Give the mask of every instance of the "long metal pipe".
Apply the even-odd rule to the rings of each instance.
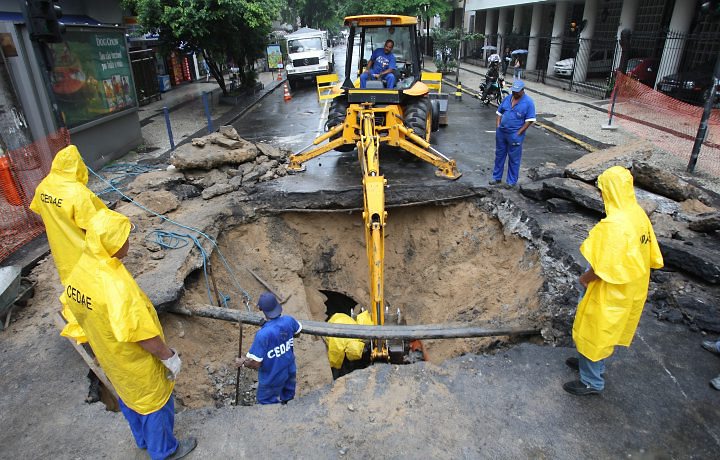
[[[489,329],[478,326],[469,326],[457,324],[412,325],[402,326],[371,326],[336,324],[307,320],[302,320],[302,333],[319,336],[368,339],[397,339],[404,340],[466,338],[504,336],[523,336],[536,335],[540,333],[540,329],[506,328]],[[169,309],[168,312],[192,316],[204,317],[234,322],[238,322],[260,326],[265,322],[264,316],[257,314],[238,310],[202,305],[189,308],[179,308]]]

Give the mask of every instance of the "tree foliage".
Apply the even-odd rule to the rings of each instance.
[[[283,21],[292,25],[298,25],[302,27],[308,27],[336,32],[340,29],[341,23],[339,8],[341,3],[336,0],[285,0],[281,13]]]
[[[459,28],[453,29],[433,29],[431,35],[433,40],[434,62],[439,72],[447,72],[451,71],[457,67],[457,59],[459,47],[462,42],[468,40],[479,40],[485,37],[483,34],[475,33],[471,34],[465,33]]]
[[[390,14],[414,16],[418,16],[423,18],[437,16],[446,17],[449,12],[452,11],[452,2],[447,0],[346,0],[341,4],[340,11],[342,16],[374,14]]]
[[[252,66],[255,60],[263,56],[268,35],[271,30],[272,21],[279,16],[280,0],[123,0],[123,7],[136,13],[138,21],[144,32],[157,32],[162,46],[166,49],[180,49],[202,53],[208,63],[211,73],[226,95],[227,92],[221,67],[228,61],[233,62],[240,70],[240,81],[242,86],[250,86],[254,84],[256,76]]]
[[[433,17],[437,14],[444,18],[452,9],[453,2],[446,0],[345,0],[340,7],[340,11],[343,16],[371,14],[390,14],[427,17]]]

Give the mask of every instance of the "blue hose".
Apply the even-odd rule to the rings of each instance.
[[[106,184],[110,190],[118,193],[126,200],[132,203],[147,212],[169,223],[199,235],[204,238],[212,244],[236,287],[241,293],[243,297],[243,302],[249,312],[250,310],[250,303],[252,299],[248,292],[243,289],[240,285],[235,274],[213,238],[198,229],[182,224],[166,217],[154,211],[135,201],[126,195],[111,182],[98,174],[88,166],[88,170],[96,177]],[[156,242],[162,247],[170,249],[175,249],[183,247],[190,243],[186,239],[191,239],[200,252],[203,259],[203,270],[209,299],[212,305],[212,297],[208,282],[207,265],[208,254],[201,244],[198,238],[191,234],[181,234],[159,230],[154,230],[155,238]],[[133,172],[127,174],[136,175],[142,174],[139,170],[146,167],[139,165],[130,165],[139,167]],[[222,299],[223,306],[227,307],[227,303],[231,298],[223,294]],[[128,165],[116,164],[108,167],[111,171],[120,167],[127,167]],[[150,171],[153,168],[149,168],[142,172]]]

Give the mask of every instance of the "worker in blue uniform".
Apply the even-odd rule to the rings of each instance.
[[[236,358],[236,367],[247,367],[258,370],[258,384],[256,397],[258,404],[273,404],[280,403],[285,404],[295,396],[296,384],[296,366],[294,352],[294,337],[298,335],[302,329],[302,325],[290,315],[282,316],[282,307],[275,295],[269,292],[265,292],[260,296],[257,306],[264,314],[267,320],[256,334],[252,345],[246,356],[241,358]]]
[[[525,86],[523,81],[516,79],[511,88],[512,94],[506,97],[499,106],[496,113],[496,146],[494,168],[490,185],[496,185],[501,183],[507,157],[508,167],[506,181],[511,188],[517,184],[522,153],[522,146],[526,132],[532,123],[536,121],[536,115],[534,102],[524,91]]]
[[[386,88],[391,89],[395,88],[396,78],[394,73],[397,68],[396,63],[396,59],[392,51],[394,47],[394,41],[389,39],[385,43],[383,48],[378,48],[374,50],[368,62],[367,68],[360,76],[360,88],[366,88],[368,79],[381,80],[385,82]]]

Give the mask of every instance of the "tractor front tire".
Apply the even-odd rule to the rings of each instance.
[[[430,138],[432,125],[430,100],[426,98],[422,98],[413,101],[406,105],[404,113],[404,123],[407,128],[411,128],[415,134],[430,143]]]
[[[348,101],[341,96],[340,96],[333,99],[329,109],[326,125],[327,129],[330,130],[335,127],[344,123],[349,105]],[[355,149],[355,145],[351,144],[343,144],[335,149],[336,151],[343,152],[349,152]],[[341,132],[331,138],[330,141],[340,138],[343,134]]]

